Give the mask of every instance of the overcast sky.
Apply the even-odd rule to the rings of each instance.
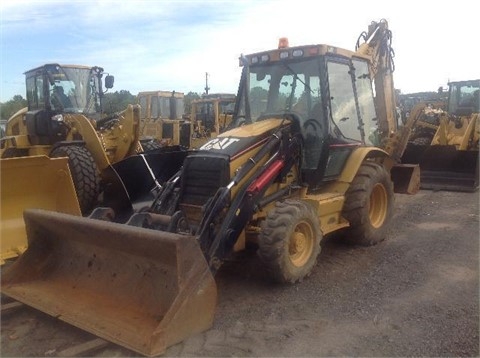
[[[142,90],[171,90],[204,93],[205,73],[209,74],[210,93],[217,92],[236,93],[240,74],[237,58],[241,55],[276,48],[280,37],[288,37],[291,46],[310,44],[328,44],[353,50],[358,37],[373,20],[386,19],[392,32],[396,70],[394,74],[395,87],[405,93],[436,90],[450,80],[476,79],[480,77],[478,62],[480,55],[477,0],[460,0],[445,4],[436,1],[384,0],[342,0],[326,1],[304,0],[236,0],[232,1],[188,0],[116,0],[53,1],[49,0],[4,0],[0,2],[1,18],[1,84],[0,101],[5,102],[18,93],[25,97],[24,72],[45,63],[78,64],[103,67],[106,72],[115,76],[114,91],[127,90],[135,95]]]

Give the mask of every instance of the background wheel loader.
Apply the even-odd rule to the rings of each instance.
[[[128,106],[123,112],[110,116],[105,116],[102,110],[103,95],[102,80],[104,73],[103,68],[72,65],[47,64],[26,72],[26,95],[29,105],[16,113],[6,122],[5,135],[0,140],[1,165],[2,170],[1,193],[2,210],[0,214],[2,239],[1,258],[9,258],[23,251],[26,246],[26,234],[23,225],[23,208],[40,208],[73,214],[86,215],[111,191],[110,202],[113,206],[117,196],[129,196],[123,188],[124,183],[120,182],[112,166],[124,159],[144,150],[139,142],[140,106]],[[113,76],[107,75],[105,79],[105,88],[113,88]],[[71,192],[71,182],[66,178],[72,178],[76,199],[66,194]],[[68,158],[68,162],[54,160],[56,158]],[[157,164],[156,174],[161,171]]]
[[[402,162],[407,163],[419,164],[421,171],[421,188],[426,189],[462,191],[474,191],[478,189],[479,179],[480,95],[480,80],[449,82],[448,99],[446,103],[431,103],[422,102],[416,105],[407,121],[406,125],[412,127],[413,133],[402,157]]]
[[[392,75],[391,33],[385,20],[372,23],[359,39],[355,52],[328,45],[289,46],[285,38],[281,40],[278,48],[241,57],[242,72],[234,113],[234,128],[221,134],[187,155],[180,170],[165,183],[150,206],[137,211],[121,222],[112,222],[118,213],[108,208],[97,208],[88,218],[40,210],[26,210],[25,215],[29,244],[27,251],[2,274],[2,293],[104,338],[147,356],[162,354],[167,347],[212,326],[216,302],[216,286],[213,277],[229,255],[245,248],[247,242],[257,245],[259,254],[273,280],[292,284],[306,278],[315,266],[321,247],[322,238],[327,234],[343,232],[346,240],[358,245],[373,245],[385,239],[394,211],[394,192],[415,193],[419,186],[418,166],[398,164],[409,136],[396,128],[395,94]]]
[[[74,65],[47,64],[26,72],[26,95],[29,106],[14,114],[6,123],[6,135],[1,142],[1,157],[6,158],[45,155],[52,158],[59,157],[68,157],[71,171],[82,213],[88,214],[96,204],[101,190],[101,181],[103,173],[110,165],[136,153],[138,149],[139,131],[139,108],[131,105],[124,111],[109,117],[104,116],[102,106],[104,92],[102,87],[103,69],[97,66],[93,67]],[[107,89],[113,87],[113,76],[107,74],[104,85]]]

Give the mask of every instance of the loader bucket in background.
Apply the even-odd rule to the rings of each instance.
[[[24,210],[28,208],[36,208],[67,213],[80,216],[81,213],[74,186],[68,166],[68,158],[49,158],[45,156],[33,156],[28,157],[1,159],[0,164],[0,201],[1,205],[0,212],[1,223],[0,227],[1,249],[0,262],[4,264],[4,260],[16,257],[26,249],[27,243],[27,238],[23,216]]]
[[[406,147],[401,159],[401,162],[407,164],[419,164],[423,155],[423,153],[431,146],[429,145],[425,145],[413,144],[409,143]]]
[[[394,192],[404,194],[416,194],[420,189],[420,168],[418,164],[395,164],[391,169],[391,178],[394,184]]]
[[[153,176],[162,185],[176,173],[180,169],[187,154],[187,150],[183,149],[179,146],[170,146],[151,150],[137,155],[131,156],[119,162],[113,164],[113,167],[118,174],[124,184],[127,191],[132,202],[140,201],[149,193],[151,189],[155,187],[155,182]]]
[[[461,191],[474,191],[478,189],[479,181],[479,150],[456,150],[455,146],[451,145],[431,145],[424,151],[420,161],[421,179],[421,189]]]
[[[28,239],[28,250],[3,272],[1,286],[2,293],[28,305],[105,339],[147,356],[162,354],[168,347],[185,339],[191,335],[207,329],[212,326],[217,297],[216,284],[195,237],[164,232],[87,218],[40,210],[26,210],[25,217]]]

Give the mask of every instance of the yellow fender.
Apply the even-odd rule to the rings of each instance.
[[[375,147],[359,147],[350,155],[338,180],[341,183],[350,184],[353,180],[359,169],[365,159],[370,158],[374,159],[378,161],[384,161],[385,158],[389,158],[389,154],[385,151],[379,148]],[[385,163],[387,168],[390,169],[391,165],[390,163]]]

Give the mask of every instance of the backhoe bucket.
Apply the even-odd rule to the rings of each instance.
[[[2,275],[2,293],[28,305],[105,339],[147,356],[161,355],[168,347],[194,334],[205,330],[212,326],[217,295],[215,282],[200,248],[193,236],[175,234],[87,218],[40,210],[28,210],[24,213],[28,237],[28,249]]]
[[[479,181],[479,150],[456,150],[455,146],[445,145],[432,145],[424,151],[420,161],[421,181],[421,188],[424,189],[462,191],[472,192],[478,189]]]
[[[4,264],[6,259],[15,258],[25,250],[27,245],[27,238],[23,216],[23,211],[28,208],[37,208],[67,213],[80,216],[81,213],[74,186],[68,166],[68,158],[49,158],[45,156],[33,156],[28,157],[1,159],[0,165],[0,200],[1,208],[0,215],[1,223],[0,227],[1,249],[0,263]]]
[[[391,178],[394,184],[394,193],[411,194],[415,194],[419,191],[420,187],[420,168],[418,164],[395,164],[391,169]]]
[[[430,145],[420,144],[413,144],[409,143],[406,147],[401,159],[402,164],[403,163],[410,164],[419,164],[425,151],[430,147]]]

